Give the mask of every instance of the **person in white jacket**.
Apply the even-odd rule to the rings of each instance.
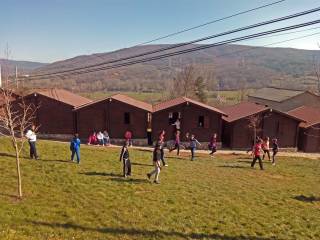
[[[32,126],[31,129],[28,130],[26,134],[27,135],[25,135],[28,140],[30,148],[30,158],[33,159],[33,158],[37,160],[38,158],[36,147],[37,136],[36,135],[35,130],[35,126]]]

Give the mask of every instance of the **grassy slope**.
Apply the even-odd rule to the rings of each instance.
[[[197,161],[191,162],[187,156],[175,159],[174,154],[170,155],[168,168],[163,169],[160,176],[161,184],[157,186],[146,181],[145,174],[151,169],[150,152],[131,150],[133,164],[133,176],[131,180],[125,180],[119,176],[122,167],[118,161],[118,149],[106,149],[90,147],[82,147],[82,162],[80,166],[68,162],[68,145],[42,141],[38,145],[42,160],[34,161],[23,159],[22,163],[24,199],[18,202],[11,196],[16,190],[14,159],[3,153],[8,153],[9,144],[0,138],[0,180],[1,184],[0,199],[0,239],[147,239],[295,239],[320,239],[320,201],[302,201],[294,198],[301,195],[320,197],[319,173],[320,161],[307,159],[281,158],[278,165],[274,168],[267,162],[265,171],[249,169],[249,161],[242,156],[220,156],[213,159],[206,156],[198,157]]]

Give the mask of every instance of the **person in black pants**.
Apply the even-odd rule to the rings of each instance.
[[[157,144],[159,145],[160,153],[160,158],[163,164],[163,166],[167,167],[169,165],[165,162],[164,157],[164,150],[165,144],[164,140],[165,136],[165,132],[163,129],[160,133],[158,140],[158,143]]]
[[[129,142],[127,141],[125,141],[121,151],[120,158],[120,162],[123,161],[123,175],[126,179],[127,176],[131,176],[131,163],[129,157],[129,149],[128,151]]]
[[[26,136],[26,137],[28,140],[28,141],[30,148],[30,157],[31,159],[35,158],[37,160],[38,158],[36,146],[36,142],[37,138],[35,131],[35,126],[31,126],[33,127],[31,129],[27,131]]]
[[[272,165],[275,165],[275,157],[277,154],[279,150],[278,142],[277,139],[273,139],[272,149],[273,153],[272,158]]]

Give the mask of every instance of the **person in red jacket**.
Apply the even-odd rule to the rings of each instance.
[[[254,146],[253,151],[254,156],[253,160],[251,164],[252,169],[253,168],[257,160],[259,160],[260,169],[263,170],[263,165],[261,157],[262,147],[262,142],[260,138]]]
[[[97,138],[96,133],[94,130],[90,136],[89,135],[88,141],[88,145],[96,145],[98,141]]]
[[[133,145],[132,140],[132,132],[129,130],[128,129],[125,133],[124,137],[126,142],[128,142],[128,145],[131,146]]]

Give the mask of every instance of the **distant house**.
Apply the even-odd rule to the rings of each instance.
[[[301,106],[320,107],[320,97],[317,95],[309,91],[305,91],[297,90],[287,89],[272,87],[264,87],[266,88],[257,89],[252,93],[248,95],[248,101],[251,102],[261,104],[280,111],[286,112]]]
[[[181,136],[182,140],[186,140],[185,135],[187,132],[195,135],[198,140],[204,142],[208,142],[213,133],[217,133],[218,137],[218,141],[221,141],[221,137],[222,117],[226,115],[224,112],[216,108],[200,102],[191,99],[186,97],[181,97],[160,103],[153,106],[152,127],[153,134],[153,138],[156,139],[158,135],[161,130],[166,130],[166,140],[174,139],[175,126],[173,125],[177,119],[180,119],[181,125],[180,129],[182,134]]]
[[[75,119],[74,114],[72,111],[75,107],[92,102],[88,99],[63,89],[55,89],[43,89],[37,90],[30,94],[25,97],[26,103],[32,103],[38,107],[36,114],[36,125],[39,126],[39,130],[38,130],[40,134],[73,134],[75,129]]]
[[[243,102],[235,105],[226,107],[221,109],[229,116],[223,117],[223,137],[222,141],[224,146],[236,149],[244,149],[252,147],[252,145],[254,138],[254,133],[253,129],[249,127],[250,123],[250,119],[255,119],[257,134],[257,136],[262,137],[277,138],[281,147],[291,148],[297,146],[298,130],[299,124],[302,120],[289,114],[272,109],[266,106],[249,102]]]
[[[77,120],[76,129],[82,138],[86,138],[93,131],[100,131],[107,130],[112,139],[123,139],[126,131],[129,130],[133,132],[133,138],[138,139],[147,139],[147,127],[148,121],[151,121],[152,105],[121,94],[117,94],[110,97],[77,107],[74,111]]]
[[[317,108],[303,106],[296,109],[289,111],[289,114],[302,119],[305,120],[305,123],[300,123],[298,147],[300,151],[301,150],[305,152],[320,152],[320,110]]]

